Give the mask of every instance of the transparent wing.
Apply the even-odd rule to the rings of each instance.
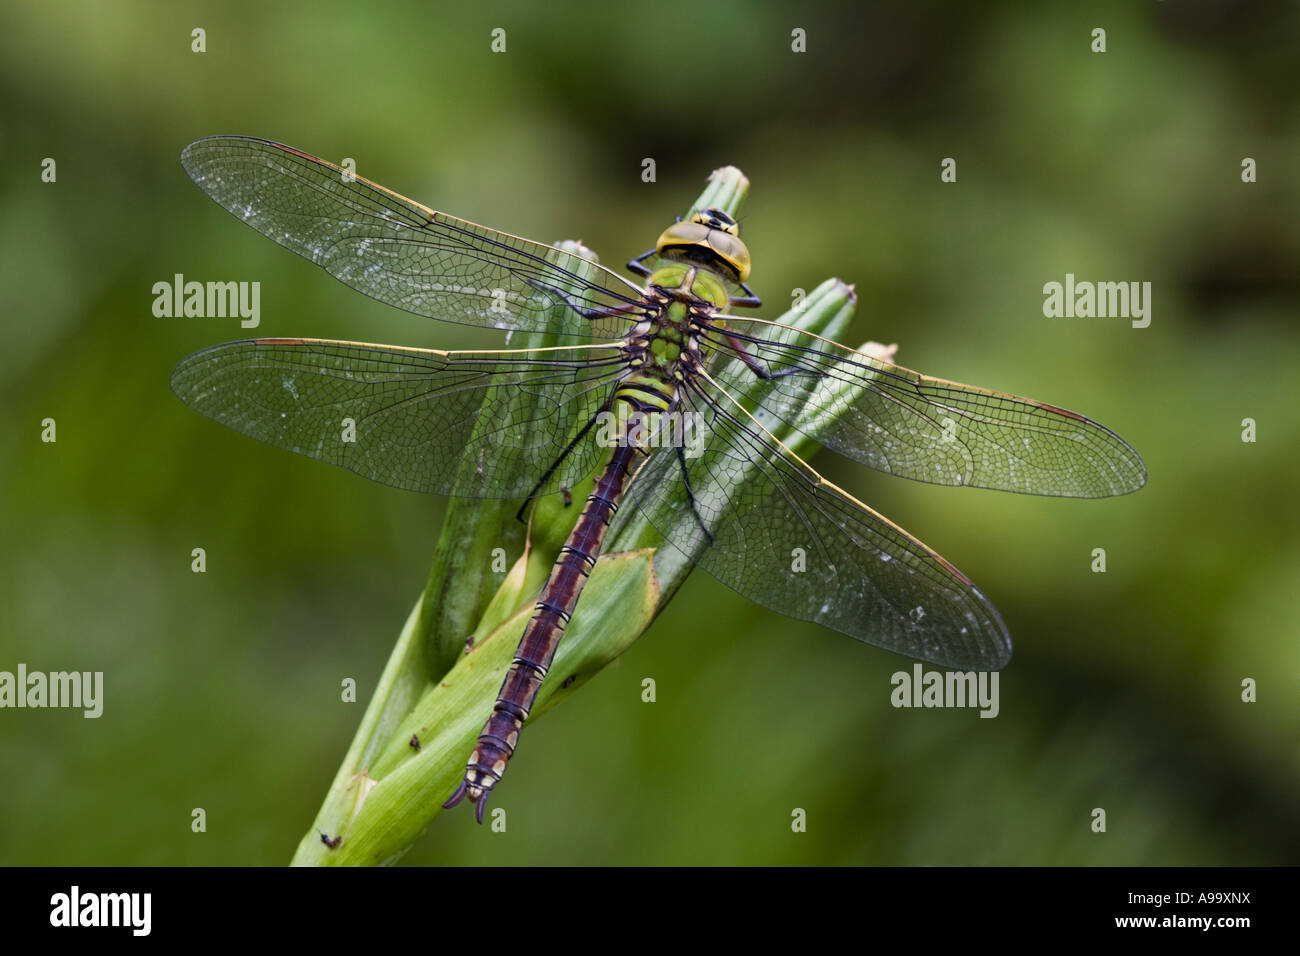
[[[1083,416],[1051,405],[923,375],[777,323],[728,317],[726,332],[710,331],[706,337],[711,345],[734,356],[732,338],[777,379],[764,381],[733,357],[724,362],[728,386],[762,404],[762,408],[793,427],[800,415],[835,423],[809,436],[838,453],[886,473],[935,484],[964,485],[1031,494],[1091,498],[1125,494],[1141,488],[1146,479],[1145,466],[1137,452],[1114,432]],[[850,383],[852,389],[827,389],[831,383]],[[825,395],[840,394],[828,402]]]
[[[579,484],[608,452],[591,441],[581,441],[548,477],[547,471],[608,399],[624,364],[615,345],[494,352],[444,352],[312,339],[262,339],[228,343],[200,351],[182,361],[171,376],[173,392],[196,411],[239,432],[281,448],[344,467],[374,481],[413,491],[468,497],[512,499],[527,497],[540,480],[539,495]]]
[[[695,381],[684,385],[683,408],[702,417],[704,441],[694,450],[688,440],[680,458],[674,449],[660,449],[651,456],[633,481],[630,495],[657,530],[712,576],[756,603],[796,619],[815,622],[875,646],[949,667],[986,670],[1002,668],[1010,658],[1011,641],[997,610],[969,579],[927,546],[823,478],[761,429],[727,398]]]
[[[452,322],[508,330],[548,332],[550,308],[566,300],[582,311],[592,310],[585,334],[599,338],[617,338],[640,314],[640,289],[617,274],[585,259],[580,263],[588,279],[558,265],[570,257],[551,246],[519,238],[437,212],[363,178],[347,175],[340,167],[287,146],[254,138],[223,136],[198,140],[185,148],[180,159],[188,175],[221,206],[264,235],[318,265],[349,286],[380,301],[414,313]]]

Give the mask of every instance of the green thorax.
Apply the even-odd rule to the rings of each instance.
[[[649,276],[650,299],[658,306],[657,314],[643,322],[634,334],[636,351],[632,366],[634,370],[620,382],[615,404],[622,409],[639,406],[647,411],[666,412],[676,405],[678,387],[685,371],[693,367],[690,360],[699,361],[698,322],[702,315],[711,315],[726,308],[730,300],[725,278],[710,269],[686,262],[672,262],[664,265]]]
[[[638,362],[640,374],[657,380],[675,393],[674,383],[681,378],[683,352],[698,351],[698,326],[694,324],[703,315],[710,315],[724,308],[730,300],[724,277],[700,266],[686,263],[670,263],[656,270],[649,278],[649,285],[659,313],[646,321],[638,331],[644,344]]]
[[[707,269],[684,263],[671,263],[655,271],[649,278],[649,283],[669,293],[695,297],[718,309],[725,309],[729,302],[729,296],[723,278]],[[669,305],[669,320],[680,323],[686,319],[686,303],[676,299]]]

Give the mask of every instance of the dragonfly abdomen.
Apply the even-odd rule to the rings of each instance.
[[[621,440],[616,443],[578,521],[560,553],[528,623],[493,708],[467,764],[464,780],[444,806],[453,808],[465,795],[475,802],[478,821],[481,822],[488,795],[501,778],[518,742],[519,735],[553,660],[564,631],[601,549],[602,542],[634,467],[646,452],[637,443]],[[631,417],[623,421],[632,423],[644,415],[666,409],[672,400],[673,387],[664,382],[649,390],[644,381],[620,388],[615,394],[614,403],[629,406]]]

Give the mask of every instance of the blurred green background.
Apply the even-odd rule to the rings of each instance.
[[[401,625],[423,586],[444,506],[245,439],[185,409],[166,385],[174,363],[197,348],[249,335],[234,319],[155,319],[151,285],[172,278],[261,281],[262,335],[309,335],[445,347],[493,344],[493,334],[428,321],[375,304],[237,223],[190,183],[177,160],[186,142],[218,132],[268,136],[335,160],[436,208],[540,241],[581,238],[615,266],[644,249],[721,163],[740,165],[754,183],[743,223],[769,316],[830,274],[855,283],[861,300],[851,340],[899,342],[902,365],[1071,407],[1116,429],[1145,456],[1149,486],[1123,500],[1067,501],[915,485],[819,456],[829,476],[932,545],[972,576],[1000,607],[1016,643],[995,721],[969,711],[892,709],[889,676],[911,662],[757,608],[698,573],[631,652],[530,731],[500,796],[510,830],[493,834],[464,812],[439,818],[403,863],[894,864],[1268,864],[1300,862],[1297,675],[1300,512],[1295,505],[1300,221],[1297,7],[1284,2],[1062,5],[901,3],[800,8],[734,1],[611,8],[606,4],[7,4],[0,10],[4,349],[0,350],[0,669],[104,671],[105,713],[0,710],[0,864],[284,864],[313,818]],[[1078,278],[1153,282],[1153,322],[1043,318],[1043,283]],[[357,678],[361,703],[339,703],[339,680]],[[958,183],[940,183],[941,158],[957,158]],[[190,572],[191,548],[207,548],[207,574]],[[1259,681],[1258,704],[1240,702],[1242,679]],[[207,809],[207,833],[190,833],[191,808]],[[1106,28],[1108,53],[1090,53],[1092,28]],[[642,678],[657,680],[658,703],[640,703]],[[489,52],[492,28],[507,30],[507,53]],[[1242,158],[1258,161],[1258,183],[1241,183]],[[207,29],[207,53],[190,52],[192,28]],[[57,420],[57,444],[39,441],[43,418]],[[807,53],[790,52],[792,28],[807,30]],[[808,811],[808,833],[791,833],[793,808]],[[43,158],[57,160],[57,184],[40,182]],[[658,182],[640,181],[642,158],[657,160]],[[1094,807],[1108,811],[1106,834],[1089,830]],[[1096,547],[1107,549],[1108,573],[1089,571]],[[1240,440],[1245,417],[1258,421],[1258,442]]]

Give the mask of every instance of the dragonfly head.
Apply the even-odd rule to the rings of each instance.
[[[747,247],[739,237],[739,226],[735,219],[723,210],[712,208],[697,210],[688,220],[676,222],[662,233],[656,245],[659,256],[666,260],[690,263],[719,273],[733,282],[744,282],[750,273],[750,257]]]
[[[739,236],[739,226],[736,220],[725,211],[715,208],[707,208],[694,212],[688,221],[708,226],[712,229],[720,230],[734,236]]]

